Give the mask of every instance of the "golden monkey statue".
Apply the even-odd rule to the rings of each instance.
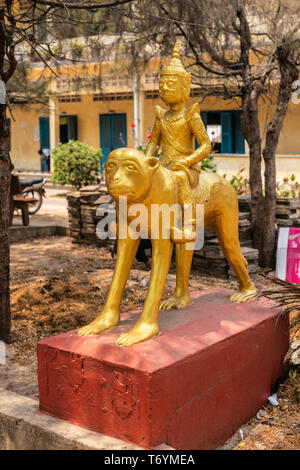
[[[190,74],[186,73],[179,58],[178,46],[175,45],[172,59],[168,65],[162,69],[160,84],[160,96],[169,107],[168,112],[156,107],[156,118],[150,144],[146,155],[137,150],[124,148],[115,150],[108,157],[106,167],[106,180],[108,191],[116,202],[118,219],[118,203],[121,197],[127,196],[128,215],[133,204],[143,204],[146,212],[147,233],[152,243],[152,264],[149,288],[142,312],[135,326],[128,332],[120,335],[116,343],[121,346],[127,346],[144,341],[159,333],[158,316],[160,310],[179,309],[191,304],[188,285],[193,253],[189,246],[195,241],[194,229],[196,218],[195,206],[202,203],[204,207],[204,226],[216,231],[222,250],[237,276],[240,286],[238,291],[230,296],[231,302],[246,302],[252,299],[256,292],[247,270],[247,262],[241,252],[238,229],[239,215],[237,196],[231,185],[221,176],[208,172],[200,172],[197,163],[209,155],[211,148],[208,136],[200,116],[197,104],[186,110],[185,105],[190,93]],[[140,240],[132,235],[130,225],[133,218],[128,216],[126,220],[126,236],[118,237],[117,258],[113,278],[105,304],[101,313],[94,321],[78,330],[78,334],[84,336],[101,334],[117,326],[120,321],[120,302]],[[179,229],[176,222],[176,217],[172,219],[168,237],[163,236],[162,221],[159,222],[158,236],[153,238],[151,225],[152,207],[164,205],[168,206],[191,207],[191,219]],[[176,289],[174,295],[161,303],[166,278],[169,269],[174,241],[176,245]],[[192,144],[195,135],[200,147],[193,152]],[[156,156],[161,147],[162,156],[159,161]]]

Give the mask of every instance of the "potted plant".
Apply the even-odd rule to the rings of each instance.
[[[62,47],[61,44],[55,44],[55,45],[51,47],[51,50],[52,54],[56,56],[57,55],[61,55],[62,51]]]

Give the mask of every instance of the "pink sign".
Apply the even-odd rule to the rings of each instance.
[[[290,228],[289,231],[288,243],[287,256],[286,278],[287,282],[300,283],[300,228]]]

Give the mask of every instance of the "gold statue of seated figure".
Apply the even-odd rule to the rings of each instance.
[[[114,150],[108,157],[106,167],[106,180],[108,191],[118,204],[120,196],[127,196],[128,211],[133,204],[141,203],[146,207],[149,237],[151,237],[151,209],[154,204],[172,206],[177,203],[180,207],[191,207],[192,216],[188,224],[179,229],[174,218],[169,238],[162,237],[162,227],[159,227],[159,236],[151,240],[152,246],[152,262],[150,284],[142,312],[135,326],[127,333],[120,335],[116,343],[121,346],[127,346],[144,341],[159,333],[158,319],[159,309],[183,308],[191,303],[188,285],[193,253],[188,242],[195,240],[196,204],[204,204],[204,226],[216,231],[223,252],[239,280],[239,290],[230,296],[231,302],[246,302],[252,299],[256,292],[247,270],[247,262],[241,252],[238,229],[239,215],[237,196],[232,186],[221,176],[208,172],[200,172],[197,163],[210,154],[211,146],[207,133],[200,117],[198,105],[194,105],[191,109],[186,109],[185,104],[190,92],[190,74],[186,73],[179,58],[178,46],[175,45],[172,59],[166,67],[162,69],[160,84],[160,96],[170,109],[166,111],[156,108],[156,118],[149,147],[145,155],[138,150],[125,148]],[[102,312],[92,323],[78,330],[78,334],[84,336],[101,334],[117,326],[120,321],[120,302],[139,243],[130,233],[130,217],[128,217],[126,228],[126,237],[118,237],[117,258],[112,283]],[[176,245],[176,289],[174,295],[161,303],[166,277],[169,269],[174,241]],[[195,150],[191,149],[194,136],[198,140],[199,148]],[[159,161],[156,157],[161,147],[163,155]]]

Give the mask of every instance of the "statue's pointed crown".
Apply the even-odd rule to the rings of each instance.
[[[183,65],[180,59],[179,50],[179,45],[177,41],[174,46],[173,51],[172,57],[167,65],[162,68],[161,73],[162,74],[183,75],[187,75],[187,73],[183,66]]]

